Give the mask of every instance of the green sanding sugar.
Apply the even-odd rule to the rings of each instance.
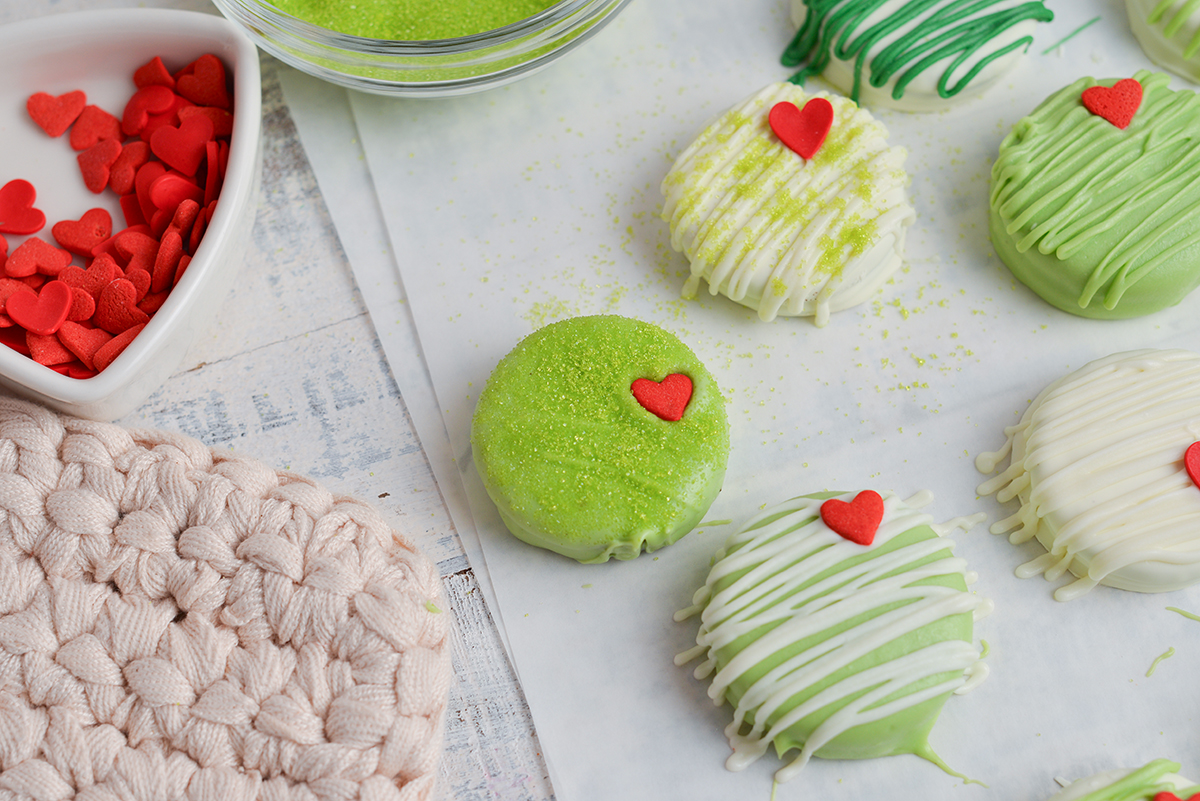
[[[487,32],[528,18],[554,5],[560,0],[457,0],[451,3],[444,0],[273,0],[276,7],[293,16],[318,26],[342,33],[369,38],[408,41],[423,41],[458,37]]]

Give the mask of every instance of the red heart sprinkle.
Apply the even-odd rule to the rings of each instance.
[[[112,233],[112,219],[108,211],[102,208],[93,208],[84,213],[78,221],[66,220],[55,223],[52,229],[52,235],[59,245],[71,253],[85,257],[90,257],[95,247],[109,238]]]
[[[94,355],[95,370],[102,371],[107,368],[137,336],[144,328],[145,324],[138,324],[127,329],[99,348]]]
[[[108,185],[110,179],[111,167],[117,160],[122,152],[122,145],[115,139],[102,139],[94,145],[80,153],[77,158],[84,181],[88,189],[94,193],[101,193]]]
[[[150,138],[151,151],[168,166],[187,176],[195,175],[206,154],[206,143],[213,137],[213,123],[204,115],[193,115],[182,121],[178,127],[165,126],[155,131]]]
[[[100,327],[112,334],[119,334],[134,326],[148,322],[149,318],[146,314],[136,307],[137,298],[137,287],[126,278],[118,278],[103,289],[98,300],[94,321]]]
[[[832,125],[834,114],[833,106],[827,99],[817,97],[809,100],[802,109],[798,109],[792,102],[784,101],[773,106],[768,116],[770,126],[778,138],[789,148],[805,159],[812,159],[822,146]]]
[[[185,200],[191,200],[198,203],[205,198],[204,190],[193,181],[183,175],[173,172],[167,172],[155,179],[148,188],[149,198],[157,210],[169,210],[168,223],[178,206]]]
[[[96,256],[86,270],[74,265],[69,265],[60,272],[58,279],[72,287],[81,289],[89,293],[96,300],[104,288],[114,280],[122,275],[122,271],[111,255],[103,253]]]
[[[167,69],[159,56],[155,56],[152,60],[141,66],[134,72],[133,79],[135,86],[140,89],[148,86],[157,85],[165,86],[173,90],[175,86],[175,79]]]
[[[631,386],[632,393],[639,404],[649,412],[666,421],[677,421],[681,419],[693,393],[693,385],[690,377],[679,373],[667,375],[661,383],[645,378],[636,379]]]
[[[26,331],[26,337],[27,345],[29,349],[31,358],[38,363],[44,366],[52,367],[58,365],[62,365],[75,360],[75,355],[65,347],[56,335],[41,335]]]
[[[148,143],[138,140],[125,143],[120,155],[110,168],[110,176],[109,185],[116,194],[123,196],[134,191],[134,182],[138,169],[150,159],[150,149]]]
[[[1153,797],[1153,801],[1182,801],[1179,797],[1173,793],[1168,791],[1163,791],[1158,793]],[[1200,793],[1196,793],[1189,797],[1188,801],[1200,801]]]
[[[19,325],[29,332],[45,336],[55,333],[66,320],[73,298],[72,288],[63,282],[55,280],[46,283],[36,295],[18,292],[9,297],[4,311]]]
[[[183,121],[189,116],[198,114],[206,116],[213,122],[214,128],[213,136],[219,138],[224,137],[229,138],[232,134],[234,117],[232,113],[222,108],[207,106],[190,105],[179,109],[178,114],[179,120]]]
[[[89,329],[75,322],[66,321],[56,334],[62,344],[79,358],[82,363],[90,369],[95,369],[94,356],[98,350],[112,339],[112,335],[100,328]]]
[[[3,312],[9,298],[14,294],[20,292],[26,292],[36,295],[35,291],[22,282],[11,278],[0,278],[0,312]]]
[[[68,321],[77,322],[90,321],[94,315],[96,307],[96,300],[88,291],[79,287],[72,287],[72,303],[67,316]]]
[[[94,105],[87,105],[76,120],[71,129],[69,141],[72,148],[77,151],[85,151],[104,139],[112,139],[120,142],[122,138],[120,122],[117,118],[108,112]]]
[[[125,279],[134,286],[135,292],[134,299],[135,305],[141,302],[149,292],[152,284],[152,275],[148,270],[140,269],[127,269],[124,275]]]
[[[1194,442],[1186,449],[1184,459],[1186,472],[1197,487],[1200,487],[1200,441]]]
[[[1120,129],[1124,129],[1129,125],[1141,105],[1143,94],[1143,87],[1137,80],[1130,78],[1119,80],[1113,87],[1093,86],[1083,91],[1081,97],[1082,104],[1089,112],[1104,119]]]
[[[221,108],[229,108],[230,102],[226,84],[225,68],[221,61],[214,54],[205,54],[183,69],[176,80],[176,90],[182,96],[199,106],[215,106]]]
[[[169,112],[175,105],[176,95],[170,88],[160,85],[152,85],[140,89],[131,96],[124,109],[121,122],[121,131],[128,136],[139,135],[148,122],[151,114],[157,115]]]
[[[151,291],[157,293],[169,288],[174,277],[179,260],[183,254],[182,241],[180,235],[174,231],[168,231],[163,235],[156,257],[152,273]]]
[[[43,212],[33,207],[36,197],[36,191],[32,184],[22,179],[13,179],[0,188],[0,233],[8,233],[22,235],[35,233],[44,227],[46,220]]]
[[[84,92],[77,90],[54,96],[41,92],[36,93],[28,98],[26,107],[31,119],[51,137],[57,137],[63,134],[79,116],[86,105],[86,96]]]
[[[135,181],[135,190],[144,219],[149,222],[157,209],[150,198],[149,191],[150,186],[156,178],[166,173],[166,168],[160,161],[149,161],[137,170]]]
[[[56,276],[70,264],[72,258],[70,252],[56,247],[37,236],[29,238],[14,250],[7,260],[5,267],[6,275],[10,278],[25,278],[37,274]]]
[[[884,501],[877,492],[870,490],[861,491],[850,503],[837,499],[828,499],[820,507],[821,518],[830,529],[844,538],[857,544],[868,546],[872,544],[884,513]]]

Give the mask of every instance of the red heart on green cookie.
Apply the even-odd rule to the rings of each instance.
[[[1082,91],[1081,101],[1085,108],[1093,114],[1101,117],[1119,129],[1124,129],[1129,125],[1141,104],[1143,95],[1142,85],[1137,80],[1129,78],[1120,80],[1113,87],[1094,86]]]
[[[641,377],[631,384],[631,391],[638,403],[648,411],[664,420],[673,422],[680,420],[692,395],[693,387],[691,379],[687,375],[675,373],[668,375],[661,383]]]
[[[776,135],[787,147],[806,159],[811,159],[820,150],[832,125],[834,113],[831,103],[824,98],[811,98],[801,110],[789,101],[783,101],[774,105],[768,115],[769,124]]]
[[[871,490],[861,491],[850,503],[834,498],[828,499],[821,505],[820,512],[822,519],[829,528],[844,538],[857,544],[868,546],[872,544],[884,512],[883,498],[877,493]]]

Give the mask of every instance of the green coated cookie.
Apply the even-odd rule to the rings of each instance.
[[[618,316],[577,317],[549,325],[522,340],[496,367],[478,401],[471,431],[475,465],[506,526],[519,539],[587,563],[634,558],[643,550],[652,551],[675,542],[698,524],[720,490],[728,458],[729,436],[724,400],[715,381],[691,350],[675,336],[654,325]],[[691,397],[682,397],[689,381]],[[682,416],[672,421],[672,408]]]
[[[1171,92],[1166,75],[1140,71],[1133,77],[1142,89],[1139,103],[1117,94],[1113,101],[1117,110],[1127,103],[1137,110],[1124,128],[1083,106],[1083,92],[1098,86],[1111,93],[1116,80],[1081,79],[1052,95],[1031,114],[1018,122],[1002,143],[992,170],[990,233],[996,251],[1015,276],[1053,306],[1076,315],[1102,319],[1119,319],[1146,315],[1177,304],[1200,283],[1200,142],[1195,134],[1200,123],[1200,97],[1189,91]]]

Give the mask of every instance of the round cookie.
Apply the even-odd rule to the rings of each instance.
[[[978,648],[973,643],[973,619],[989,612],[992,604],[966,589],[974,579],[942,534],[956,527],[968,527],[984,516],[936,526],[918,509],[932,499],[928,492],[907,501],[867,490],[859,493],[823,493],[796,498],[760,513],[735,532],[717,555],[705,585],[696,592],[692,607],[676,614],[677,621],[701,614],[696,648],[675,658],[678,665],[703,656],[696,678],[712,677],[709,697],[731,704],[735,715],[726,730],[733,752],[726,764],[731,771],[745,768],[773,745],[779,756],[799,748],[799,754],[775,775],[780,783],[796,775],[812,756],[840,759],[861,759],[908,753],[926,758],[949,772],[928,744],[928,736],[944,703],[952,694],[965,692],[987,676]]]
[[[1003,502],[1019,496],[1020,511],[992,526],[993,533],[1010,532],[1010,541],[1020,544],[1036,536],[1048,553],[1018,568],[1017,575],[1026,577],[1042,573],[1052,581],[1070,570],[1078,579],[1053,593],[1061,602],[1079,596],[1099,584],[1140,592],[1162,592],[1185,588],[1200,580],[1200,445],[1192,447],[1200,435],[1200,355],[1182,350],[1143,350],[1116,354],[1090,363],[1048,386],[1035,398],[1016,426],[1006,429],[1007,441],[1000,451],[978,455],[975,466],[990,474],[1011,451],[1010,467],[977,488],[981,495],[995,494]]]
[[[852,99],[869,106],[920,112],[939,110],[956,101],[976,97],[1002,78],[1020,59],[1032,41],[1037,23],[1053,20],[1053,13],[1039,0],[882,0],[792,0],[792,17],[798,31],[781,58],[785,67],[803,66],[790,80],[802,86],[809,77],[820,75]]]
[[[666,330],[638,320],[611,315],[573,318],[548,325],[525,338],[497,365],[479,398],[472,425],[471,439],[476,468],[508,529],[519,539],[587,563],[634,558],[644,549],[650,552],[675,542],[698,524],[722,486],[729,450],[728,425],[723,398],[714,379],[688,347]]]
[[[1071,783],[1046,801],[1186,801],[1200,791],[1199,785],[1174,773],[1181,765],[1164,759],[1157,759],[1138,769],[1127,769],[1106,771]]]
[[[694,296],[702,279],[713,295],[720,293],[754,310],[765,322],[781,316],[813,316],[818,327],[827,324],[830,313],[857,305],[871,297],[902,262],[906,231],[916,217],[906,193],[905,149],[888,145],[885,126],[846,98],[821,92],[811,96],[792,84],[772,84],[729,110],[710,125],[680,155],[662,182],[663,217],[670,225],[672,246],[691,261],[691,275],[684,288],[684,297]]]
[[[1145,54],[1157,65],[1193,82],[1200,83],[1200,8],[1190,0],[1125,0],[1131,28]]]
[[[992,172],[989,233],[997,253],[1016,277],[1052,305],[1077,315],[1103,319],[1134,318],[1177,304],[1200,283],[1200,153],[1194,134],[1200,122],[1200,98],[1191,92],[1174,92],[1168,88],[1169,76],[1139,71],[1132,79],[1099,81],[1085,77],[1050,96],[1032,113],[1017,123],[1001,144]]]

